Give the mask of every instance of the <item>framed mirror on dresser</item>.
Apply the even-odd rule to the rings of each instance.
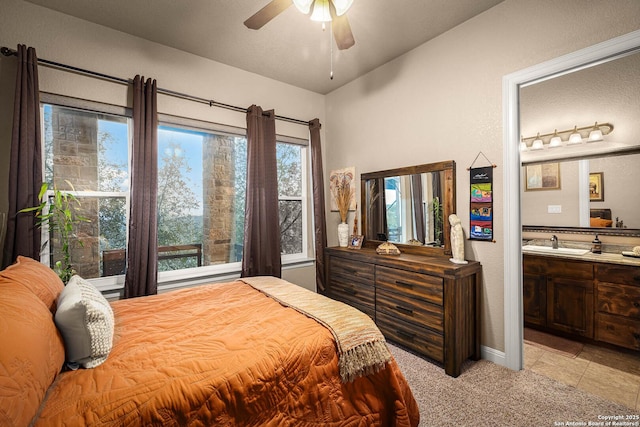
[[[455,177],[455,161],[449,160],[439,162],[366,173],[361,174],[361,200],[362,212],[361,217],[365,246],[374,247],[386,241],[393,243],[403,252],[438,256],[451,255],[449,215],[456,212],[455,195],[456,188]]]

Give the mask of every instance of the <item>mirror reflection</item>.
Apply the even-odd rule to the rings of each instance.
[[[455,161],[445,161],[361,174],[362,231],[365,237],[365,244],[376,245],[386,241],[403,245],[403,251],[408,252],[435,255],[451,255],[449,214],[455,213]]]
[[[370,213],[365,234],[379,240],[387,240],[391,242],[415,245],[425,245],[439,247],[443,247],[443,211],[441,202],[444,192],[444,180],[443,171],[436,172],[402,175],[397,175],[367,180],[365,184],[366,206]]]
[[[526,226],[567,227],[582,227],[604,233],[640,231],[640,128],[640,55],[637,51],[606,62],[524,86],[520,90],[520,125],[523,138],[549,133],[597,122],[610,122],[616,129],[601,140],[590,143],[586,132],[579,144],[570,144],[564,139],[559,147],[550,147],[550,138],[544,139],[543,148],[532,150],[532,142],[522,153],[522,224]],[[537,165],[558,163],[557,183],[544,188],[532,189],[527,187],[527,165]]]
[[[587,227],[609,229],[619,228],[640,230],[640,154],[560,162],[559,167],[559,188],[551,191],[523,191],[522,196],[522,224],[527,225],[570,227]],[[524,166],[522,181],[526,179]]]

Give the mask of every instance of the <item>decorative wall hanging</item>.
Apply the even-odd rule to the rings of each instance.
[[[496,242],[493,238],[493,168],[497,167],[494,163],[490,166],[478,167],[473,167],[480,154],[491,163],[481,151],[474,160],[471,167],[467,168],[470,172],[470,228],[469,239]]]

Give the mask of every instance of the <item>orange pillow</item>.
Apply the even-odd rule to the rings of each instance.
[[[0,278],[0,392],[2,403],[0,407],[0,425],[26,426],[30,424],[42,402],[46,392],[62,368],[65,357],[63,340],[54,323],[52,314],[38,297],[25,287],[7,278]]]
[[[593,227],[609,227],[611,226],[613,221],[611,220],[603,219],[599,217],[593,218],[594,217],[590,218],[590,226]]]
[[[41,263],[30,258],[22,256],[18,256],[16,262],[2,271],[0,271],[0,277],[19,283],[27,288],[43,301],[51,313],[55,314],[57,303],[57,298],[64,288],[64,284],[58,276],[52,269]]]

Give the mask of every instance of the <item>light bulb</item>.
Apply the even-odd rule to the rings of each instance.
[[[603,135],[602,131],[598,125],[596,121],[594,127],[591,131],[588,138],[587,142],[592,142],[599,141],[603,140]]]
[[[571,144],[578,144],[583,142],[581,134],[577,131],[577,126],[575,126],[573,132],[569,137],[568,143]]]
[[[312,13],[310,17],[311,21],[324,22],[328,22],[332,20],[330,11],[329,6],[329,0],[315,0]]]
[[[557,128],[554,132],[554,134],[550,141],[549,146],[549,148],[554,148],[563,146],[562,145],[562,140],[560,136],[558,135],[557,130]]]
[[[544,144],[542,140],[540,137],[539,133],[538,133],[535,140],[533,142],[531,148],[531,150],[541,150],[544,148]]]

